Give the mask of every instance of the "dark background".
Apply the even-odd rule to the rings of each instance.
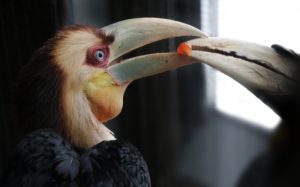
[[[124,107],[121,115],[108,124],[113,130],[117,136],[127,140],[139,148],[149,165],[153,186],[228,187],[234,186],[250,161],[265,149],[270,134],[266,131],[252,127],[247,122],[229,117],[217,111],[210,104],[211,97],[207,93],[208,87],[205,72],[203,66],[199,64],[137,81],[128,88],[124,100]],[[51,37],[63,26],[76,23],[92,24],[101,27],[114,22],[135,17],[159,17],[177,20],[201,28],[201,5],[200,0],[93,0],[86,1],[82,0],[12,0],[10,1],[1,1],[0,40],[1,49],[0,96],[0,146],[1,150],[0,159],[0,175],[19,137],[24,134],[17,129],[20,124],[15,124],[15,108],[14,101],[15,83],[22,65],[26,64],[33,51],[42,46],[45,41]],[[149,53],[155,51],[167,51],[176,49],[177,44],[184,39],[178,39],[152,44],[136,53]]]

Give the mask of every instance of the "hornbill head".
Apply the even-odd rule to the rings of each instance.
[[[112,140],[115,136],[102,124],[118,115],[122,109],[123,97],[124,92],[129,83],[136,79],[166,71],[179,66],[186,57],[180,57],[175,53],[163,53],[151,54],[122,60],[123,55],[144,45],[163,39],[182,36],[206,37],[203,33],[194,27],[178,22],[164,19],[152,18],[139,18],[119,22],[100,29],[89,26],[76,25],[67,27],[59,32],[35,53],[31,61],[24,69],[20,79],[18,101],[20,118],[18,123],[23,123],[27,127],[39,128],[44,127],[53,128],[62,134],[72,143],[79,147],[90,147],[104,140]]]
[[[199,61],[209,65],[231,77],[244,86],[269,106],[284,120],[299,120],[300,101],[300,97],[299,93],[300,89],[300,78],[299,74],[300,68],[300,57],[298,54],[291,50],[286,49],[278,45],[273,45],[269,47],[249,42],[237,40],[213,37],[206,37],[208,38],[203,38],[191,40],[180,45],[177,50],[179,54],[189,56],[193,59],[198,59]]]

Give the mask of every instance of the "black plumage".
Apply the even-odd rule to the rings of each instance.
[[[291,58],[296,60],[300,60],[300,58],[299,54],[298,54],[294,51],[290,49],[288,49],[282,46],[277,44],[273,44],[271,47],[280,55],[284,56],[288,58]]]
[[[34,132],[25,137],[18,145],[8,171],[4,177],[1,186],[13,187],[17,186],[30,187],[38,187],[70,186],[75,187],[80,186],[107,187],[120,186],[133,187],[138,186],[145,187],[150,186],[150,179],[147,166],[139,151],[131,144],[119,140],[109,141],[104,141],[91,148],[81,149],[74,147],[52,129],[42,129]]]

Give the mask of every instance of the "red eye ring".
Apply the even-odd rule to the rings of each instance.
[[[108,46],[104,45],[98,45],[96,46],[90,47],[87,54],[87,64],[94,66],[100,67],[102,68],[107,67],[108,63],[109,55],[109,50]]]

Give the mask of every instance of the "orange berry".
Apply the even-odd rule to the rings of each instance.
[[[177,49],[177,54],[183,56],[191,56],[192,54],[192,49],[190,45],[186,43],[181,43]]]

